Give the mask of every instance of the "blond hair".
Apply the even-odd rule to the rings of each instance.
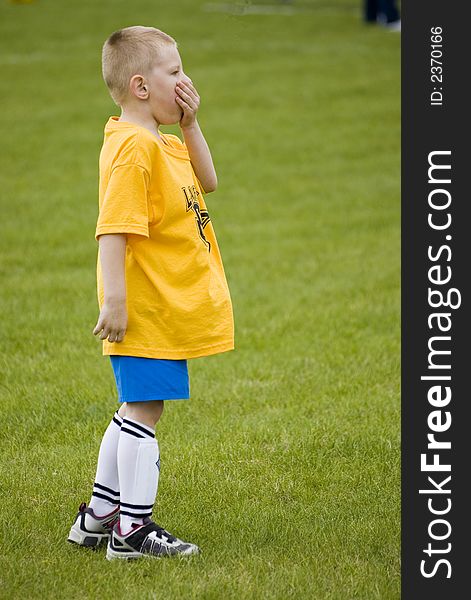
[[[172,37],[160,30],[153,27],[132,26],[118,30],[111,34],[104,44],[102,52],[102,71],[104,80],[115,103],[119,106],[123,104],[129,94],[129,82],[132,76],[138,73],[145,76],[152,68],[158,59],[161,49],[171,44],[178,45]]]

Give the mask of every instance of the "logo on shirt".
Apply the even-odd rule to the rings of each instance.
[[[208,249],[209,253],[211,249],[211,245],[204,235],[204,229],[210,221],[208,210],[201,210],[198,199],[199,192],[193,184],[192,186],[182,187],[185,198],[186,206],[186,212],[193,210],[195,214],[195,220],[198,233],[201,239]]]

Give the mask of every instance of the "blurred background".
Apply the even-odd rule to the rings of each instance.
[[[11,598],[254,598],[377,599],[399,598],[399,485],[400,85],[400,33],[380,11],[376,22],[365,20],[365,4],[354,0],[229,2],[122,0],[67,2],[44,0],[17,2],[0,0],[1,105],[0,235],[0,401],[2,409],[0,476],[3,568],[0,577],[0,595]],[[234,306],[237,351],[190,362],[192,400],[168,405],[158,428],[162,457],[156,520],[203,547],[203,556],[189,563],[165,561],[120,567],[65,543],[78,504],[89,499],[101,437],[118,402],[111,367],[92,331],[97,319],[95,226],[98,213],[98,157],[108,116],[119,114],[101,77],[101,46],[112,31],[129,25],[156,26],[177,39],[184,68],[202,97],[198,120],[211,149],[220,186],[205,198],[219,242]],[[178,125],[161,129],[181,136]]]

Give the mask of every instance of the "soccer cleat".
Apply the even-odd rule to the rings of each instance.
[[[388,30],[392,32],[401,32],[401,21],[400,19],[395,21],[387,23],[385,25]]]
[[[133,524],[133,530],[122,536],[119,523],[114,526],[108,543],[106,559],[111,560],[116,558],[123,559],[131,559],[143,557],[159,557],[169,556],[198,554],[201,550],[194,544],[185,542],[177,538],[155,523],[149,517],[145,517],[142,525]]]
[[[75,521],[71,528],[67,541],[86,547],[98,547],[102,541],[110,538],[112,528],[119,520],[119,506],[109,514],[99,518],[94,512],[92,508],[87,507],[86,503],[82,503],[79,508]]]

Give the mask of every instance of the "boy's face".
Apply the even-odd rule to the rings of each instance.
[[[177,94],[176,89],[177,83],[181,81],[190,81],[183,71],[182,62],[177,47],[170,45],[162,49],[160,58],[147,78],[148,88],[149,94],[148,98],[150,109],[155,120],[160,124],[168,125],[178,123],[183,115],[183,111],[176,101]]]

